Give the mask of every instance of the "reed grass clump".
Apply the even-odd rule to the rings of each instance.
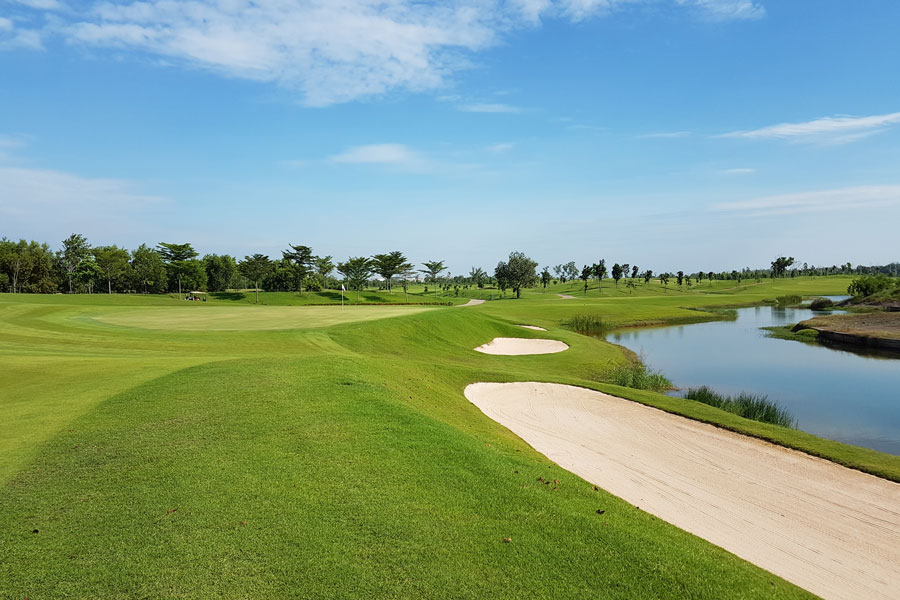
[[[698,401],[749,419],[790,428],[796,428],[796,420],[791,413],[774,401],[769,400],[766,395],[758,395],[742,392],[734,396],[727,396],[719,393],[706,386],[702,386],[695,388],[689,388],[683,398]]]
[[[656,391],[658,392],[665,391],[673,388],[672,382],[658,371],[653,371],[649,369],[641,362],[635,362],[624,365],[617,365],[612,368],[608,374],[608,378],[612,384],[635,389]]]
[[[578,333],[588,335],[599,335],[607,333],[611,328],[608,323],[604,322],[603,317],[598,314],[575,314],[567,324],[570,328]]]
[[[776,297],[776,305],[781,306],[791,306],[798,305],[802,303],[802,296],[798,295],[785,295]]]

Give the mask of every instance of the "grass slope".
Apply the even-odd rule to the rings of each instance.
[[[137,319],[159,306],[184,307],[178,299],[124,297],[0,297],[0,408],[5,418],[0,421],[0,597],[64,598],[431,597],[547,598],[586,595],[608,598],[803,598],[809,594],[584,482],[554,465],[467,402],[461,392],[468,382],[542,379],[589,386],[706,420],[777,436],[806,435],[751,422],[704,405],[600,383],[609,365],[626,360],[618,347],[559,328],[557,320],[580,308],[551,309],[553,299],[532,292],[520,301],[489,302],[478,307],[432,309],[393,318],[287,330],[189,331],[126,328],[103,320],[133,310]],[[618,306],[599,299],[593,308],[611,311],[621,323],[684,318],[682,305],[703,302],[686,293],[673,303],[647,294],[648,307],[623,297]],[[570,351],[546,356],[504,357],[478,354],[471,349],[497,336],[550,337],[568,342]],[[548,333],[519,329],[516,322],[552,327]],[[731,295],[724,300],[747,302],[752,295]],[[559,486],[539,484],[537,477],[559,480]]]

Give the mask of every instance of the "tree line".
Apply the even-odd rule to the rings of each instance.
[[[0,239],[0,289],[15,293],[185,293],[191,291],[223,292],[232,289],[298,292],[345,289],[361,292],[378,275],[378,284],[392,294],[397,283],[408,296],[408,283],[422,280],[433,287],[434,293],[473,286],[498,288],[503,294],[509,289],[519,298],[522,288],[581,280],[586,292],[591,279],[600,283],[609,276],[617,286],[622,282],[630,288],[642,279],[646,285],[654,277],[666,289],[671,281],[680,286],[717,280],[732,280],[740,284],[743,280],[810,275],[897,273],[898,263],[877,267],[853,266],[849,263],[827,267],[796,265],[793,257],[777,257],[768,269],[745,269],[728,271],[655,272],[627,263],[615,263],[608,269],[606,259],[578,268],[574,261],[537,271],[538,263],[521,252],[513,252],[490,273],[479,267],[473,267],[467,275],[451,275],[443,261],[425,261],[419,270],[398,250],[368,256],[350,257],[344,262],[334,261],[333,256],[319,256],[307,245],[291,244],[275,259],[260,253],[239,258],[226,254],[199,254],[190,243],[161,242],[153,247],[143,244],[132,251],[115,245],[92,246],[83,235],[75,233],[63,240],[60,248],[54,251],[47,244],[34,241]]]

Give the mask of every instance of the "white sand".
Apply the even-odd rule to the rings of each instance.
[[[473,306],[482,304],[486,301],[482,299],[470,299],[467,303],[460,305],[456,305],[456,307],[462,307]]]
[[[487,344],[475,348],[475,350],[486,354],[501,355],[523,355],[546,354],[561,352],[569,348],[567,344],[557,340],[539,339],[515,338],[497,337]]]
[[[519,327],[537,331],[546,331],[546,329],[538,326],[528,325],[519,325]]]
[[[584,388],[544,383],[477,383],[466,387],[465,396],[488,416],[507,427],[559,465],[635,505],[683,529],[697,535],[826,599],[900,599],[900,485],[775,445]]]
[[[563,294],[558,294],[559,297],[563,299],[575,299],[575,297],[571,295]]]

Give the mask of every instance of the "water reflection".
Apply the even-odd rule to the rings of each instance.
[[[835,348],[769,338],[761,327],[790,324],[819,314],[805,308],[781,308],[763,306],[737,310],[737,320],[618,332],[607,338],[641,355],[650,367],[660,370],[681,388],[706,384],[723,393],[733,394],[743,391],[767,395],[789,409],[798,420],[801,429],[823,437],[900,455],[900,361],[879,356],[872,357]]]

